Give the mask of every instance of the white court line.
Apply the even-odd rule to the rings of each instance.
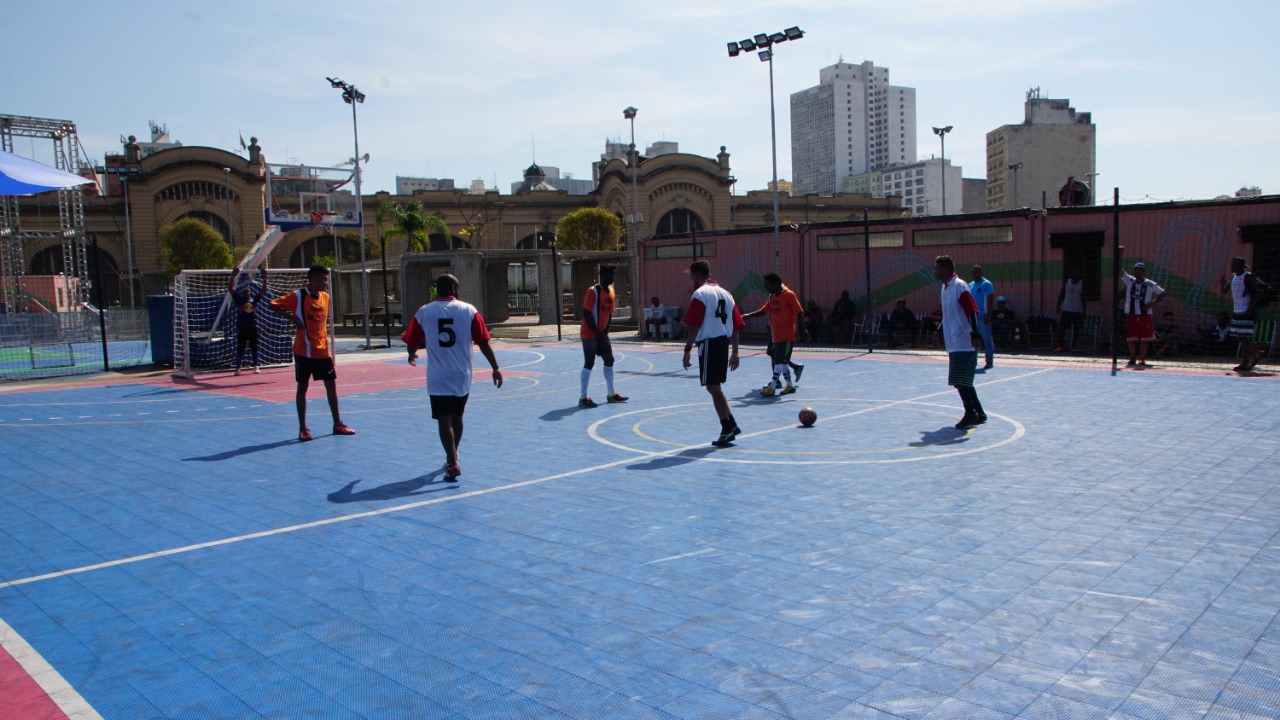
[[[540,484],[556,480],[674,455],[688,451],[690,447],[676,447],[670,449],[638,455],[593,466],[513,483],[381,509],[298,524],[280,528],[124,558],[0,583],[0,589],[22,585],[169,556],[261,538],[383,515]],[[1022,379],[1050,371],[1052,367],[1018,376],[984,383],[985,385]],[[941,391],[910,400],[896,401],[900,403],[926,399],[949,391]],[[756,431],[751,436],[763,435],[777,430]]]
[[[0,645],[45,692],[64,714],[75,720],[104,720],[88,703],[27,641],[0,618]]]

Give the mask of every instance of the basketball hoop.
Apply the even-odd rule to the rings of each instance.
[[[315,211],[310,214],[312,224],[322,227],[332,232],[340,216],[338,213],[330,212]]]

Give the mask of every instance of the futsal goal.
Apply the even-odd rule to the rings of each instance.
[[[234,369],[237,340],[236,307],[228,290],[231,277],[231,270],[186,270],[176,276],[174,287],[174,376],[191,377],[196,374]],[[267,290],[255,314],[259,340],[259,364],[263,366],[292,363],[292,345],[295,329],[289,319],[265,306],[272,300],[307,285],[307,269],[267,270]],[[244,270],[236,281],[242,285],[247,283],[252,294],[258,293],[260,278],[257,270]],[[250,363],[250,349],[245,347],[245,365]]]

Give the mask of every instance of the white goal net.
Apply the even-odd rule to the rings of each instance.
[[[231,270],[190,270],[179,273],[174,285],[174,376],[190,377],[195,374],[235,369],[238,335],[236,306],[229,291]],[[285,317],[265,307],[271,300],[304,287],[307,282],[307,269],[283,269],[267,271],[267,290],[254,316],[258,335],[258,364],[262,366],[292,363],[292,345],[295,329]],[[250,283],[250,292],[255,296],[260,288],[258,270],[242,271],[239,283]],[[251,366],[251,348],[244,347],[245,365]]]

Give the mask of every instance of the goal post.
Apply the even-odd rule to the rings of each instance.
[[[229,303],[228,289],[232,273],[228,270],[186,270],[176,276],[174,286],[174,376],[190,378],[196,374],[234,369],[237,340],[236,313]],[[267,290],[255,316],[259,339],[259,365],[286,365],[293,361],[292,346],[295,330],[287,318],[264,307],[272,300],[307,285],[307,269],[267,270]],[[260,280],[258,271],[242,271],[252,293],[257,294]]]

